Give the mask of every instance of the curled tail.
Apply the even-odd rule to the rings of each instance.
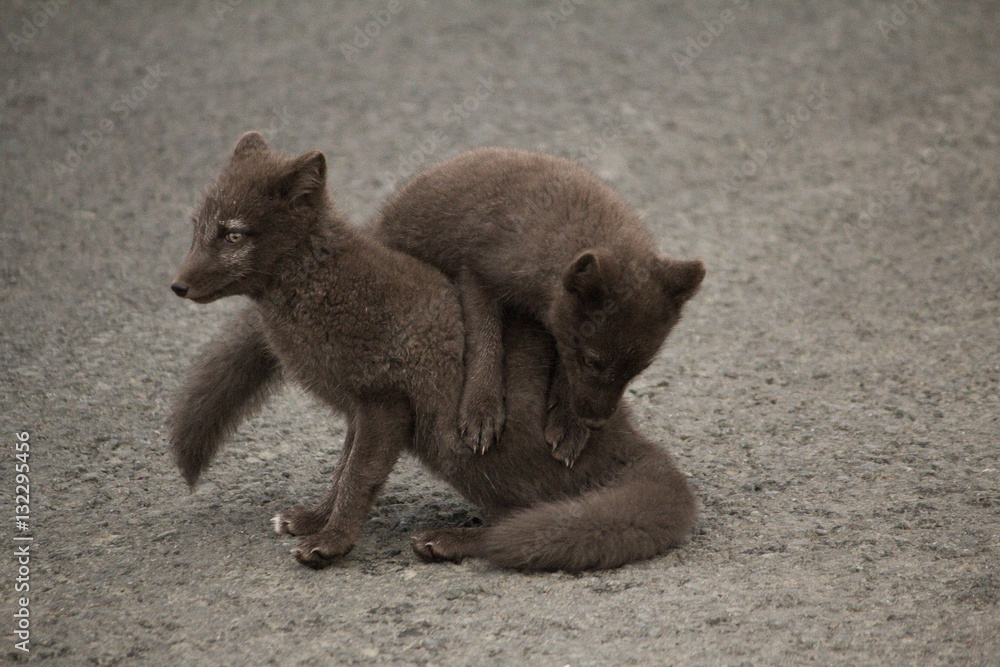
[[[523,570],[554,570],[575,571],[611,568],[655,556],[686,541],[694,524],[697,512],[696,499],[685,477],[666,454],[656,451],[625,468],[619,476],[606,485],[592,489],[578,496],[540,504],[508,514],[491,526],[476,528],[447,528],[430,531],[415,538],[413,548],[425,560],[461,560],[465,557],[479,557],[501,567]]]
[[[171,444],[176,461],[188,485],[193,488],[204,468],[208,466],[224,440],[239,426],[240,422],[258,409],[269,395],[279,375],[279,365],[265,341],[256,312],[248,310],[240,314],[220,337],[208,345],[194,362],[192,370],[176,398],[170,418]]]
[[[587,492],[578,497],[543,504],[513,513],[488,530],[481,541],[482,557],[499,566],[525,570],[559,570],[572,571],[613,568],[633,561],[650,558],[685,542],[694,524],[697,510],[695,497],[685,477],[665,454],[638,461],[623,471],[622,475],[608,485]]]

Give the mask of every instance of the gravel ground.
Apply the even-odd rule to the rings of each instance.
[[[73,3],[54,1],[0,3],[4,40],[0,71],[0,357],[2,361],[2,661],[110,664],[997,664],[1000,647],[1000,180],[1000,12],[993,2],[689,2],[666,5],[552,2],[456,5],[408,0],[280,5],[275,2]],[[356,549],[340,563],[319,573],[297,565],[267,522],[278,509],[322,494],[340,450],[344,424],[298,391],[288,390],[239,432],[195,493],[189,495],[168,455],[164,424],[171,396],[193,355],[240,305],[236,300],[201,307],[176,299],[167,287],[190,242],[188,216],[241,132],[258,128],[283,152],[325,151],[338,204],[359,224],[413,171],[472,146],[503,145],[542,150],[577,160],[617,187],[645,216],[668,254],[705,260],[709,277],[660,357],[627,393],[644,430],[673,452],[696,486],[704,511],[690,544],[656,560],[590,575],[521,575],[477,563],[423,565],[410,551],[407,537],[419,528],[465,521],[476,511],[408,459],[396,468]],[[30,534],[30,654],[15,649],[17,537]],[[15,526],[15,432],[30,439],[30,522],[26,533]]]

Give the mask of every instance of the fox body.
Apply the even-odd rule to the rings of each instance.
[[[241,138],[230,161],[210,189],[194,220],[194,243],[172,286],[177,294],[203,304],[228,295],[248,295],[253,305],[217,344],[211,345],[179,398],[173,417],[172,446],[185,479],[193,485],[221,442],[247,411],[257,406],[278,377],[296,382],[356,423],[349,492],[344,496],[340,522],[303,543],[296,555],[303,563],[320,564],[343,553],[352,546],[372,501],[402,448],[449,448],[473,455],[457,439],[456,416],[461,384],[464,331],[455,289],[439,271],[405,254],[387,249],[343,221],[326,192],[324,155],[314,152],[291,160],[271,153],[260,134],[250,133]]]
[[[468,152],[417,175],[384,207],[375,232],[384,243],[435,265],[459,285],[467,330],[466,376],[459,418],[463,439],[479,449],[486,449],[502,431],[505,415],[500,340],[504,310],[525,313],[544,323],[555,339],[560,358],[548,394],[546,437],[556,457],[571,466],[585,444],[591,428],[600,428],[615,410],[628,383],[647,367],[680,317],[683,304],[696,292],[706,272],[702,261],[681,261],[659,256],[654,241],[636,213],[617,194],[584,169],[567,160],[519,150],[491,148]]]
[[[634,431],[626,408],[613,413],[572,469],[551,458],[542,433],[550,374],[557,357],[551,336],[528,318],[511,318],[504,335],[509,417],[499,444],[480,456],[457,444],[456,415],[462,390],[464,329],[458,292],[441,272],[415,259],[379,245],[370,236],[349,226],[336,212],[325,188],[325,161],[319,152],[288,160],[270,152],[260,134],[245,134],[195,218],[195,241],[171,288],[201,304],[234,293],[249,296],[252,303],[200,354],[176,400],[171,417],[171,443],[182,474],[192,487],[221,445],[243,419],[258,409],[283,379],[297,382],[348,418],[348,431],[329,494],[315,507],[295,507],[274,517],[277,532],[304,536],[293,553],[301,563],[319,568],[352,549],[376,496],[402,451],[409,451],[487,513],[485,527],[433,530],[415,537],[414,550],[427,560],[458,560],[473,555],[510,568],[575,570],[610,567],[657,554],[686,540],[695,517],[695,499],[685,479],[665,453]]]

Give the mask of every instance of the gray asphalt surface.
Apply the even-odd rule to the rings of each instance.
[[[2,426],[2,661],[31,660],[56,664],[538,664],[998,664],[1000,660],[1000,112],[1000,12],[993,2],[693,2],[659,5],[557,1],[466,6],[406,0],[280,5],[274,2],[66,3],[60,1],[0,3],[0,335]],[[188,216],[242,131],[259,129],[283,152],[325,151],[337,203],[359,224],[413,171],[472,146],[507,144],[577,159],[620,190],[646,217],[668,254],[704,259],[709,275],[659,359],[627,392],[644,430],[673,452],[696,486],[704,511],[690,545],[654,560],[592,575],[521,575],[470,561],[460,566],[422,564],[409,549],[408,536],[421,527],[464,522],[476,512],[408,459],[397,467],[355,551],[332,568],[317,573],[297,565],[267,521],[278,509],[322,495],[339,452],[344,423],[292,389],[242,428],[191,496],[168,456],[164,425],[170,398],[194,353],[241,304],[231,300],[202,308],[173,297],[167,285],[191,242]],[[18,567],[14,536],[30,542],[30,654],[15,648]],[[15,433],[30,434],[30,519],[25,531],[15,525]]]

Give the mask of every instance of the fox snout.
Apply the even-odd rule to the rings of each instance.
[[[214,256],[202,248],[195,247],[189,253],[173,278],[170,288],[178,297],[189,299],[197,303],[207,303],[225,295],[220,292],[230,281],[227,273]]]
[[[587,427],[591,429],[600,429],[607,420],[611,418],[616,411],[621,395],[614,397],[601,397],[597,399],[577,397],[573,406],[576,413]]]

